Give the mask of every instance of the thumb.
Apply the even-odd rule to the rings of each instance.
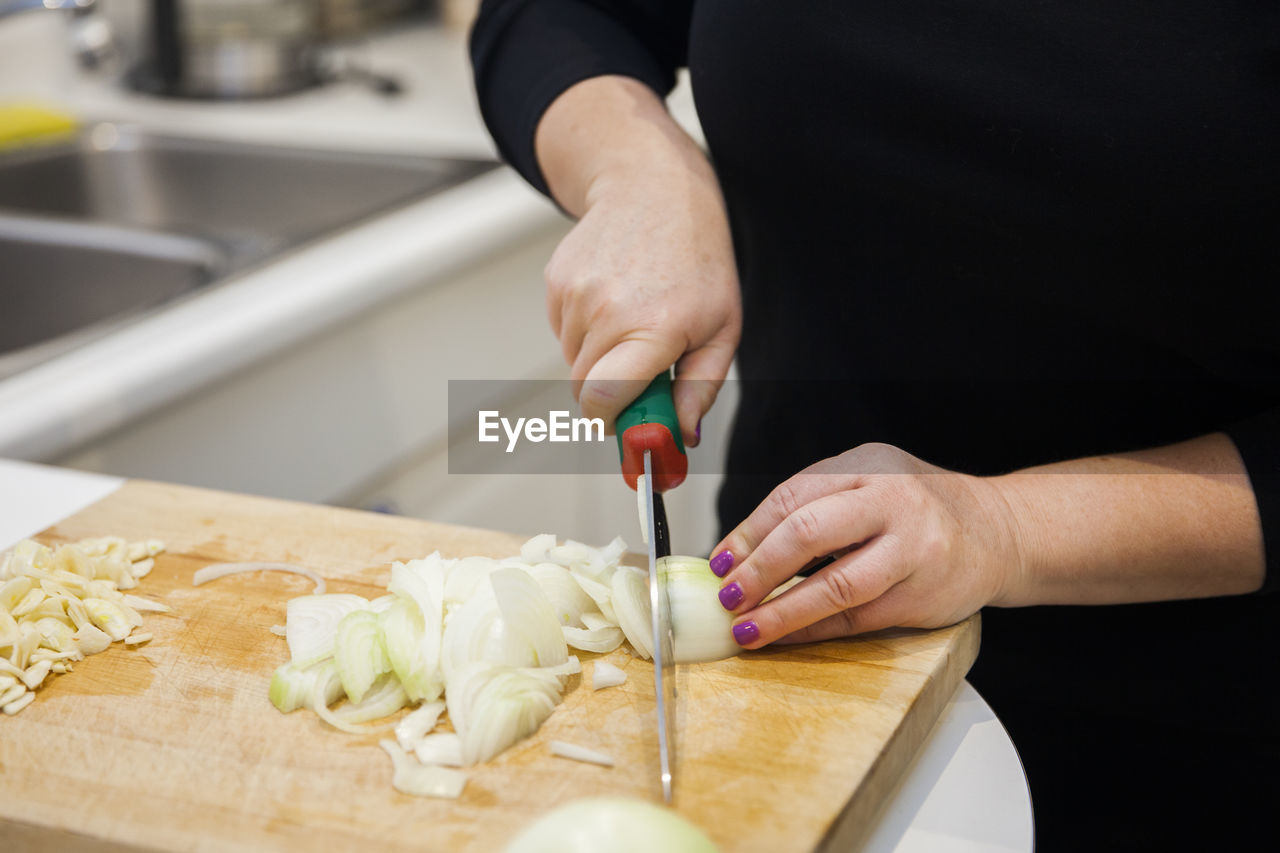
[[[668,369],[680,354],[678,345],[668,345],[652,340],[623,340],[607,352],[589,369],[580,389],[579,402],[584,417],[602,417],[609,434],[613,434],[615,420],[627,405],[634,401],[657,375]]]

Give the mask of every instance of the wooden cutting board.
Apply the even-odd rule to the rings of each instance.
[[[283,623],[286,599],[311,591],[305,578],[278,573],[239,574],[193,589],[192,573],[212,561],[279,560],[313,567],[329,579],[329,591],[382,595],[392,560],[416,558],[438,549],[445,557],[517,554],[520,536],[135,480],[39,536],[48,544],[100,535],[163,539],[169,548],[136,592],[169,603],[176,615],[146,615],[153,642],[135,650],[116,645],[46,683],[31,706],[13,718],[0,717],[0,850],[29,850],[497,850],[538,815],[576,798],[607,793],[657,798],[652,667],[617,651],[607,656],[630,676],[623,686],[594,693],[581,675],[571,678],[563,704],[537,734],[471,773],[462,797],[455,801],[409,797],[392,789],[390,758],[376,745],[380,735],[354,736],[329,728],[308,710],[281,715],[267,701],[268,680],[288,649],[268,628]],[[728,661],[680,667],[676,807],[728,851],[848,850],[857,846],[977,654],[977,618],[941,631],[881,633],[868,638],[749,653]],[[556,738],[610,753],[618,762],[611,770],[551,756],[547,743]],[[586,669],[597,655],[579,652]]]

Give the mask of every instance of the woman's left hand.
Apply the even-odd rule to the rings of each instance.
[[[723,606],[735,613],[734,637],[743,646],[754,649],[772,642],[806,642],[867,632],[894,626],[931,628],[954,624],[1000,598],[1022,570],[1022,552],[1012,511],[993,480],[959,474],[930,465],[889,444],[867,444],[816,464],[785,481],[713,551],[712,568],[725,579],[720,595]],[[799,571],[831,554],[836,560],[764,604],[764,598]]]

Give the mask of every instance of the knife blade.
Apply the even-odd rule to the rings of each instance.
[[[649,587],[652,623],[652,642],[659,756],[659,780],[665,803],[672,804],[675,760],[675,684],[673,640],[670,618],[670,606],[665,573],[660,571],[657,564],[660,538],[657,516],[666,514],[657,512],[657,503],[661,498],[653,492],[652,451],[644,450],[644,490],[646,509]]]
[[[624,480],[636,490],[641,516],[641,527],[648,549],[649,585],[659,761],[659,782],[664,801],[671,804],[674,792],[676,701],[673,638],[665,574],[659,569],[658,560],[670,555],[670,538],[662,492],[679,485],[687,475],[688,463],[675,410],[669,373],[662,373],[619,415],[616,427]]]

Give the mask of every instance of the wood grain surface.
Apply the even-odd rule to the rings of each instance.
[[[376,743],[386,732],[354,737],[328,727],[308,710],[282,715],[267,700],[268,679],[288,654],[284,641],[268,630],[284,621],[285,601],[311,591],[307,579],[279,573],[239,574],[193,589],[193,571],[212,562],[258,560],[293,562],[314,568],[329,580],[329,590],[375,597],[383,593],[392,560],[417,558],[438,549],[446,557],[517,554],[521,539],[510,534],[133,480],[109,497],[51,528],[39,537],[48,544],[100,535],[163,539],[169,548],[135,593],[167,602],[175,615],[146,614],[153,642],[135,650],[116,645],[46,683],[31,706],[13,718],[0,718],[0,850],[29,850],[497,850],[538,815],[578,797],[611,793],[658,799],[652,666],[618,651],[605,656],[629,675],[625,685],[593,693],[585,674],[571,678],[563,703],[537,734],[471,773],[463,795],[455,801],[410,797],[391,788],[392,763]],[[680,667],[678,673],[676,809],[703,828],[725,851],[855,850],[977,654],[977,618],[934,632],[886,632],[864,638],[751,653],[727,661]],[[617,766],[607,769],[551,756],[549,740],[571,741],[615,756]],[[587,671],[599,655],[577,652]]]

